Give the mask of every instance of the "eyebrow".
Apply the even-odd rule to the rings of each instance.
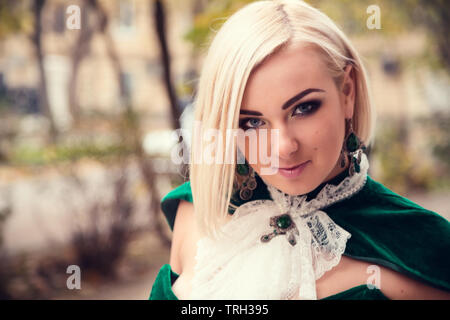
[[[247,110],[240,110],[240,114],[253,115],[260,116],[264,115],[263,114],[257,111]]]
[[[286,109],[298,100],[299,100],[310,93],[315,92],[325,92],[324,90],[316,88],[310,88],[305,90],[304,90],[294,96],[288,100],[282,105],[281,109],[284,110]],[[258,116],[262,116],[263,114],[257,111],[247,110],[240,110],[240,114],[254,115]]]

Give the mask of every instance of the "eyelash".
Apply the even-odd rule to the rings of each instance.
[[[301,117],[309,115],[313,113],[318,109],[319,109],[321,105],[321,101],[319,100],[313,100],[305,102],[299,104],[293,108],[292,116],[294,117],[297,116]],[[262,121],[261,119],[257,118],[244,118],[239,121],[239,127],[243,129],[244,130],[252,129],[256,129],[260,126],[248,126],[247,123],[252,120],[255,120]],[[301,113],[295,113],[298,109],[303,106],[310,106],[312,107],[308,110],[310,111],[305,111]]]

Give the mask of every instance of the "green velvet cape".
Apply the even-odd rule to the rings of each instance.
[[[333,221],[351,234],[350,238],[347,243],[344,255],[386,267],[437,288],[450,291],[450,223],[440,215],[424,208],[390,190],[367,175],[367,182],[360,191],[349,198],[331,205],[324,210]],[[177,209],[180,200],[193,202],[189,180],[171,191],[162,199],[161,206],[169,225],[173,229]],[[149,299],[153,300],[170,299],[177,299],[170,287],[179,275],[171,270],[170,265],[166,264],[161,268],[153,285]],[[324,299],[387,299],[379,289],[369,289],[367,285],[360,285]],[[267,188],[258,176],[258,187],[252,200],[259,199],[270,199]],[[346,177],[344,172],[327,183],[336,184]],[[308,194],[308,198],[313,197],[321,190],[325,182]]]

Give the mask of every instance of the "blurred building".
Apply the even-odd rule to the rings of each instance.
[[[72,71],[75,47],[81,44],[77,40],[81,32],[85,32],[89,24],[94,33],[90,42],[88,53],[79,66],[77,82],[79,105],[83,113],[117,113],[120,109],[118,83],[113,64],[108,52],[104,36],[94,28],[99,21],[96,16],[87,10],[83,1],[47,0],[42,17],[43,31],[41,36],[44,54],[44,66],[46,74],[50,107],[57,123],[62,128],[70,126],[71,118],[69,107],[68,86]],[[155,28],[153,1],[143,0],[120,0],[116,1],[100,0],[110,22],[107,30],[111,36],[122,68],[121,77],[133,108],[141,113],[147,121],[146,127],[154,129],[169,127],[170,119],[167,95],[162,80],[161,54]],[[11,92],[18,90],[25,99],[31,98],[39,80],[34,48],[26,35],[20,34],[7,37],[0,48],[0,83]],[[175,85],[179,85],[190,70],[191,45],[183,39],[183,34],[191,27],[192,14],[183,1],[164,1],[166,16],[166,30],[172,65],[172,75]],[[71,30],[66,27],[66,22],[70,15],[66,10],[71,5],[78,5],[81,10],[81,30]],[[24,111],[33,112],[38,108],[27,103]]]
[[[426,34],[414,29],[408,34],[388,38],[376,29],[365,32],[363,37],[352,39],[368,70],[379,120],[388,119],[402,119],[407,122],[436,110],[447,110],[450,94],[448,77],[414,62],[424,55],[427,44]],[[121,79],[134,109],[141,113],[145,131],[170,128],[170,111],[168,98],[162,82],[162,72],[161,55],[155,29],[153,0],[99,0],[109,19],[108,29],[121,65]],[[58,125],[63,128],[70,128],[71,118],[69,102],[69,81],[73,71],[74,52],[79,44],[77,40],[81,32],[85,32],[89,25],[94,29],[98,19],[87,11],[83,1],[47,0],[43,14],[43,27],[42,40],[44,52],[44,64],[47,81],[50,106]],[[84,114],[96,113],[113,114],[120,111],[119,87],[113,63],[108,51],[104,35],[96,30],[90,42],[89,52],[78,67],[77,94],[80,108]],[[36,87],[39,80],[36,59],[31,42],[24,34],[17,34],[7,38],[0,46],[0,95],[3,87],[13,96],[14,105],[30,112],[38,111]],[[192,79],[192,70],[199,71],[194,62],[191,44],[182,38],[193,24],[193,10],[191,1],[170,0],[163,2],[166,9],[166,29],[172,65],[172,76],[175,86],[179,88],[188,80]],[[66,27],[66,22],[70,15],[66,11],[70,5],[78,5],[81,9],[81,30],[71,30]],[[411,133],[423,137],[419,129]],[[179,95],[181,99],[188,100],[189,96]]]

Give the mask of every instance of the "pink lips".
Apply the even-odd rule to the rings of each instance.
[[[289,178],[294,178],[299,176],[307,165],[308,165],[310,161],[307,161],[303,163],[294,167],[286,169],[282,168],[278,168],[278,172],[283,176]]]

